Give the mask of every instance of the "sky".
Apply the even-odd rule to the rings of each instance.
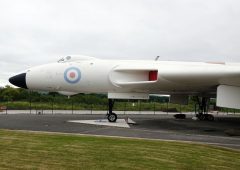
[[[213,61],[240,62],[240,0],[120,0],[20,0],[0,0],[0,86],[8,85],[8,78],[17,73],[30,67],[57,61],[61,57],[69,55],[86,55],[104,59],[143,59],[154,60],[156,56],[160,56],[160,60],[199,61]]]

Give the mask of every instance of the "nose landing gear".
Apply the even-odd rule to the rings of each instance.
[[[108,106],[109,112],[108,110],[107,117],[109,122],[116,122],[117,118],[117,114],[116,114],[112,112],[114,104],[114,100],[112,99],[108,99]]]

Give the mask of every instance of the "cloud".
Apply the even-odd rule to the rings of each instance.
[[[210,1],[190,0],[123,0],[119,1],[115,0],[63,0],[59,1],[55,0],[43,0],[39,1],[25,0],[20,1],[14,0],[0,1],[0,61],[5,63],[0,66],[0,81],[7,83],[8,76],[14,72],[24,70],[27,66],[31,66],[55,61],[62,56],[74,54],[83,54],[103,58],[126,59],[153,59],[159,54],[163,60],[218,61],[229,61],[240,62],[240,23],[239,19],[240,13],[240,2],[236,0],[208,0]]]

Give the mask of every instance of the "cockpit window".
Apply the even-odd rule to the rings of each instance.
[[[62,58],[59,60],[58,59],[58,63],[65,62],[71,59],[71,56],[66,56],[68,57]]]
[[[94,60],[97,58],[81,55],[75,56],[77,55],[70,55],[72,56],[68,56],[61,58],[62,59],[58,60],[58,63],[72,62],[76,61],[79,62],[80,61],[91,60],[95,59]]]
[[[62,59],[58,60],[58,63],[63,62],[64,62],[64,58],[60,58]]]

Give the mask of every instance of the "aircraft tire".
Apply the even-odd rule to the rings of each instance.
[[[107,115],[109,116],[107,117],[109,122],[116,122],[117,118],[117,114],[113,113]]]
[[[210,121],[214,121],[214,116],[210,114],[207,114],[206,116],[206,120]]]
[[[199,120],[205,120],[205,115],[203,114],[198,114],[197,117]]]

